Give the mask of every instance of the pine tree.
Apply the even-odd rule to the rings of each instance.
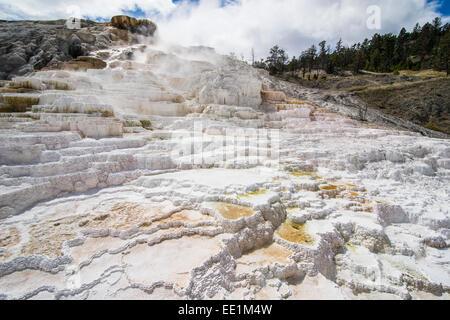
[[[442,25],[442,21],[440,17],[436,17],[433,21],[433,28],[436,36],[439,36],[441,31]]]
[[[441,37],[439,46],[438,51],[439,60],[438,67],[441,70],[446,70],[447,77],[448,75],[449,77],[450,54],[450,31],[448,31]]]
[[[327,65],[327,56],[326,41],[323,41],[319,43],[320,52],[319,50],[319,60],[320,68],[323,70],[325,70]]]
[[[278,45],[273,46],[270,51],[270,56],[268,57],[266,62],[268,66],[270,74],[280,74],[284,72],[286,67],[286,62],[288,61],[288,57],[285,51],[286,50],[281,49]]]
[[[309,73],[311,73],[314,68],[317,52],[316,46],[314,45],[312,45],[310,49],[308,51],[308,63]]]

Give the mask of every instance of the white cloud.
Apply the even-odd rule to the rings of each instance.
[[[290,55],[297,55],[306,47],[325,39],[334,46],[340,36],[348,44],[360,41],[376,32],[383,33],[390,32],[397,33],[401,27],[412,28],[416,22],[424,23],[439,15],[435,3],[429,3],[425,0],[293,0],[242,0],[228,1],[228,6],[222,6],[223,0],[200,0],[198,4],[187,1],[174,5],[171,0],[77,0],[56,1],[50,0],[24,0],[13,2],[9,0],[0,0],[0,18],[5,19],[22,18],[45,19],[65,18],[68,14],[67,9],[70,4],[79,6],[81,15],[109,18],[126,10],[133,10],[136,5],[143,9],[159,26],[161,38],[181,45],[205,45],[214,47],[221,53],[235,52],[239,56],[243,53],[248,59],[252,46],[258,57],[266,56],[269,48],[276,43],[287,49]],[[371,4],[381,7],[381,30],[369,30],[366,25],[368,17],[366,10]]]
[[[88,16],[94,18],[110,18],[115,15],[122,14],[122,10],[134,10],[136,6],[140,7],[147,12],[159,11],[162,15],[166,15],[175,9],[175,5],[169,0],[62,0],[19,0],[21,1],[0,0],[0,19],[53,19],[68,18],[72,7],[78,7],[82,16]]]
[[[436,11],[436,7],[423,0],[343,0],[339,1],[331,0],[242,0],[221,9],[219,0],[202,0],[198,6],[186,4],[175,9],[171,16],[159,21],[161,35],[163,39],[169,39],[185,45],[192,43],[212,46],[225,53],[232,51],[239,55],[243,53],[247,58],[253,46],[258,57],[265,56],[272,45],[277,44],[287,49],[290,55],[298,55],[306,47],[325,39],[334,46],[340,36],[348,44],[360,41],[376,32],[391,32],[396,33],[404,26],[410,29],[418,22],[423,23],[439,15]],[[381,9],[381,30],[369,30],[366,23],[368,18],[367,9],[370,5],[378,5]]]

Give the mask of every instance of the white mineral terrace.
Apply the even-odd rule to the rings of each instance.
[[[4,93],[4,103],[24,106],[24,113],[0,113],[0,298],[11,299],[450,299],[450,219],[449,214],[450,142],[371,126],[271,90],[274,80],[265,73],[240,62],[216,54],[209,48],[159,48],[137,45],[95,53],[109,63],[107,69],[82,71],[42,71],[25,78],[15,78],[10,87],[33,89],[28,93]]]

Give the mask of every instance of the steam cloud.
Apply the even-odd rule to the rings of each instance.
[[[15,2],[0,0],[0,19],[45,19],[68,18],[68,6],[79,6],[79,15],[97,19],[109,19],[111,16],[138,9],[159,25],[160,34],[163,39],[182,45],[201,45],[215,47],[218,52],[226,54],[233,52],[239,57],[244,56],[248,61],[253,47],[257,58],[265,57],[272,45],[277,44],[287,49],[289,54],[298,56],[301,51],[312,44],[324,40],[334,45],[341,36],[345,44],[360,41],[376,32],[384,33],[389,32],[398,33],[402,26],[411,29],[417,21],[422,24],[440,15],[437,10],[440,2],[421,0],[319,0],[315,1],[303,0],[201,0],[197,3],[187,0],[174,3],[170,0],[70,0],[57,2],[49,0],[23,0]],[[369,30],[366,23],[368,18],[366,10],[371,4],[381,7],[382,30]],[[450,22],[450,17],[443,17],[443,22]]]

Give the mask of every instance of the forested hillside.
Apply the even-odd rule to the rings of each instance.
[[[324,70],[328,75],[345,71],[350,71],[357,73],[362,69],[375,72],[395,72],[399,70],[415,70],[432,69],[449,73],[450,51],[450,26],[447,22],[444,26],[440,18],[435,18],[433,22],[420,26],[418,23],[410,33],[404,27],[397,36],[391,33],[382,35],[376,34],[370,39],[346,47],[341,40],[333,48],[323,40],[318,46],[314,45],[302,52],[298,58],[294,56],[291,60],[282,48],[275,46],[270,50],[270,54],[267,59],[255,62],[254,67],[268,69],[273,75],[291,72],[297,76],[318,78],[320,75],[319,70]]]

